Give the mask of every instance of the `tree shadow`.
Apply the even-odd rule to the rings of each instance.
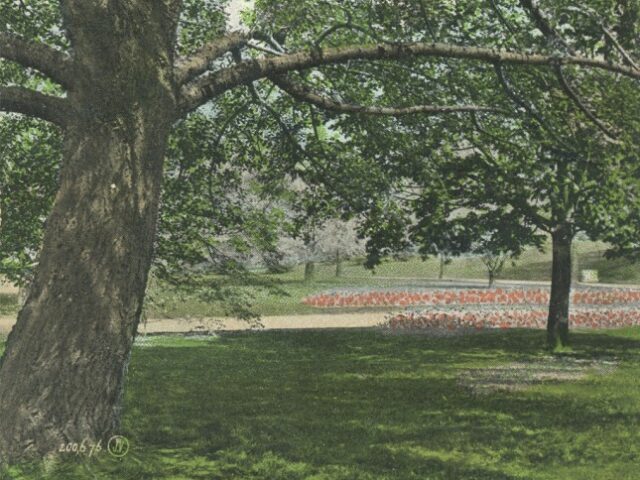
[[[478,396],[458,384],[458,375],[465,369],[543,359],[544,331],[519,330],[446,338],[384,335],[375,330],[273,331],[232,333],[185,347],[169,345],[134,350],[130,367],[122,430],[133,446],[131,455],[117,463],[106,457],[82,465],[92,471],[109,472],[119,478],[184,478],[323,479],[535,479],[542,470],[552,475],[556,467],[579,468],[585,460],[597,471],[621,461],[619,449],[640,423],[640,406],[622,386],[637,369],[640,337],[580,331],[574,335],[574,357],[619,358],[622,370],[604,378],[541,387],[519,392],[499,392]],[[75,467],[67,469],[61,478],[82,478]],[[627,451],[634,453],[638,448],[627,444]],[[636,466],[629,456],[629,469]]]

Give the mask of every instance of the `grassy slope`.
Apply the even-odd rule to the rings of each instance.
[[[129,373],[123,431],[133,444],[130,454],[119,462],[103,454],[82,464],[56,465],[45,475],[34,470],[28,475],[13,474],[15,479],[140,479],[311,480],[543,479],[574,480],[636,479],[640,457],[640,394],[640,329],[603,333],[578,333],[574,335],[576,356],[596,357],[616,355],[623,362],[615,373],[557,385],[538,386],[525,392],[503,392],[474,397],[455,380],[461,369],[537,359],[543,340],[541,332],[514,331],[439,340],[420,336],[385,336],[372,331],[270,332],[229,335],[214,340],[156,339],[155,346],[135,349]]]

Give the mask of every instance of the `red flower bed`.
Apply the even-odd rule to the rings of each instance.
[[[547,310],[538,310],[516,309],[518,310],[482,311],[432,311],[400,313],[390,317],[381,327],[394,331],[410,330],[441,329],[445,330],[472,329],[480,330],[492,328],[546,328]],[[610,328],[640,325],[640,310],[621,307],[606,309],[578,309],[570,313],[570,327],[597,328]]]
[[[387,291],[341,292],[323,293],[307,297],[302,300],[304,304],[320,308],[390,306],[400,307],[413,306],[471,305],[546,305],[549,301],[549,289],[506,289],[498,288],[496,289],[456,289],[412,291]],[[572,304],[577,305],[614,305],[640,303],[640,290],[617,288],[615,289],[582,289],[575,291],[572,295]]]

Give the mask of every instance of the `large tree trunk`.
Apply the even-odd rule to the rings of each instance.
[[[173,0],[151,2],[117,2],[117,7],[108,2],[69,2],[67,16],[79,67],[80,86],[68,95],[78,111],[65,133],[65,153],[58,194],[47,222],[40,261],[25,304],[8,339],[0,368],[0,456],[5,462],[55,453],[64,442],[105,441],[118,429],[119,409],[126,367],[139,320],[152,253],[161,187],[164,151],[175,108],[171,73],[174,24]]]
[[[570,292],[571,292],[571,253],[572,235],[569,227],[563,225],[555,230],[552,234],[552,278],[547,330],[547,338],[549,347],[554,348],[568,345]]]

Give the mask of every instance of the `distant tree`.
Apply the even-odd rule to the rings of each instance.
[[[493,288],[495,281],[496,277],[500,274],[509,255],[505,252],[501,253],[496,253],[489,251],[481,255],[481,259],[487,270],[488,276],[488,286]]]
[[[442,251],[438,253],[438,261],[439,265],[438,274],[438,279],[440,280],[444,279],[445,270],[445,266],[451,263],[452,259],[449,253],[447,252]]]
[[[307,225],[306,230],[297,237],[286,236],[281,238],[279,245],[282,261],[291,264],[304,264],[305,281],[312,281],[316,271],[316,263],[331,263],[335,265],[335,276],[342,276],[343,261],[351,258],[364,255],[364,242],[358,238],[357,225],[357,220],[343,220],[335,218],[325,219],[321,225],[313,225],[310,229]]]
[[[370,205],[366,227],[371,264],[404,244],[402,230],[409,224],[410,240],[420,246],[423,256],[436,255],[445,248],[457,254],[471,251],[475,240],[492,237],[492,253],[510,252],[516,257],[527,244],[542,248],[546,237],[551,237],[553,254],[552,283],[548,322],[548,344],[553,347],[567,344],[572,264],[571,241],[579,231],[594,239],[606,240],[629,252],[640,235],[638,217],[640,191],[637,149],[640,127],[636,113],[640,108],[640,94],[633,84],[621,78],[615,89],[601,78],[590,77],[565,65],[543,70],[527,70],[495,62],[490,68],[448,65],[449,88],[456,93],[462,89],[475,92],[474,101],[489,101],[512,115],[497,116],[475,113],[468,118],[452,117],[431,120],[407,119],[399,127],[387,120],[383,129],[374,123],[344,124],[352,136],[369,140],[371,156],[387,167],[387,198]],[[555,14],[549,19],[536,2],[522,1],[523,11],[497,8],[499,23],[514,33],[500,40],[515,48],[542,42],[559,54],[587,49],[616,57],[621,54],[630,62],[639,55],[637,38],[621,28],[631,8],[623,7],[606,21],[619,34],[613,34],[590,13],[563,2],[549,8]],[[466,41],[474,37],[467,31],[461,35]],[[421,144],[406,136],[411,131]],[[536,28],[524,28],[530,20]]]

